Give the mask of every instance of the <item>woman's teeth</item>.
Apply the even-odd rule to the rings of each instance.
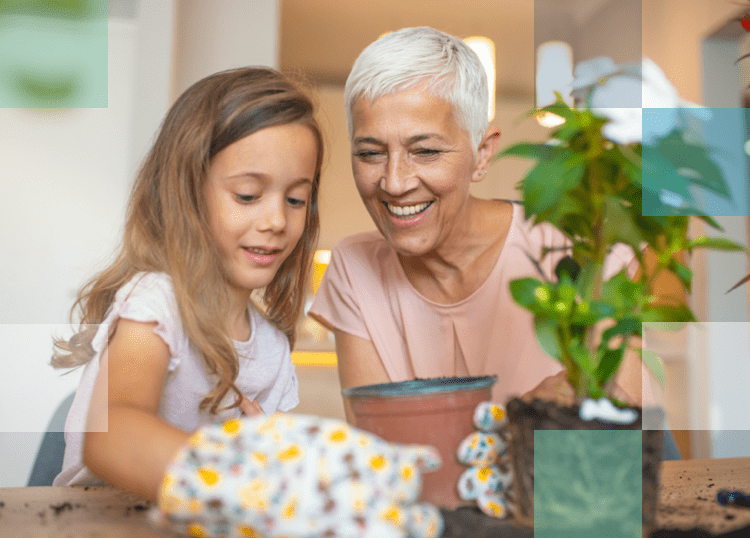
[[[400,217],[410,217],[418,214],[422,212],[429,206],[433,203],[431,202],[427,202],[416,205],[408,206],[396,206],[389,203],[385,203],[387,208],[391,214]]]

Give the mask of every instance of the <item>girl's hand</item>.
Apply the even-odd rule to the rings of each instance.
[[[250,401],[248,398],[243,396],[243,398],[239,406],[241,410],[243,415],[250,418],[258,416],[265,415],[265,413],[259,404],[257,400]]]

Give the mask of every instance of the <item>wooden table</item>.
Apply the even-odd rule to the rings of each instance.
[[[736,458],[670,461],[662,463],[660,478],[659,503],[657,511],[657,528],[670,530],[679,529],[685,531],[698,529],[717,536],[750,526],[750,508],[723,506],[717,502],[717,492],[721,489],[750,493],[750,457],[748,458]]]
[[[63,536],[86,537],[171,537],[171,532],[155,528],[148,519],[151,504],[109,487],[40,487],[0,489],[0,537],[59,537]],[[716,492],[722,488],[750,492],[750,458],[671,461],[662,463],[657,530],[705,531],[716,536],[750,526],[750,509],[721,506],[716,501]],[[488,528],[488,535],[497,536],[506,532],[512,536],[524,536],[509,523],[495,520],[498,526]]]

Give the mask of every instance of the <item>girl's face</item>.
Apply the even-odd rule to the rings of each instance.
[[[459,124],[449,103],[417,86],[416,88],[385,95],[371,102],[365,99],[358,100],[353,107],[352,167],[357,188],[373,220],[386,239],[399,253],[410,256],[424,255],[450,244],[459,234],[461,224],[466,218],[470,183],[479,179],[477,159],[468,134]]]
[[[204,188],[212,234],[221,251],[231,284],[245,295],[270,283],[282,263],[291,253],[303,234],[317,162],[318,150],[315,136],[309,127],[299,124],[287,124],[262,129],[224,148],[212,160]]]

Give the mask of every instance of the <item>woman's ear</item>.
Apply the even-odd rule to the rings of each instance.
[[[477,151],[476,166],[472,177],[472,181],[477,182],[483,180],[486,176],[487,171],[498,149],[500,138],[500,130],[495,126],[490,126],[486,131]]]

